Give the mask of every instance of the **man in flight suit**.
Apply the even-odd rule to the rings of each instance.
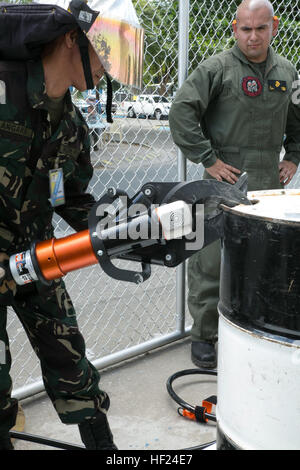
[[[169,116],[170,128],[174,141],[182,151],[185,157],[195,163],[202,163],[205,168],[204,178],[212,178],[234,184],[242,172],[248,172],[248,190],[275,189],[289,183],[296,172],[300,157],[300,109],[292,98],[294,92],[293,83],[299,79],[296,69],[285,59],[276,54],[270,45],[272,39],[277,33],[279,20],[274,15],[273,7],[268,0],[244,0],[239,7],[233,26],[236,43],[233,47],[202,62],[188,78],[178,92],[171,108]],[[188,265],[188,306],[194,321],[191,332],[192,346],[192,360],[198,367],[215,367],[217,362],[215,344],[217,339],[220,262],[220,241],[208,246],[190,258]],[[280,156],[283,144],[285,149],[285,156],[280,163]]]

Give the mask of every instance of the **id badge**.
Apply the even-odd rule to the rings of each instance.
[[[50,195],[50,199],[49,200],[52,206],[55,207],[65,204],[64,182],[63,179],[63,172],[62,168],[57,168],[59,169],[55,169],[49,170]]]

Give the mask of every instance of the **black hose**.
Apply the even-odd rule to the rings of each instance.
[[[196,407],[183,400],[180,396],[176,394],[173,388],[173,382],[177,379],[184,376],[191,375],[210,375],[217,376],[217,371],[212,369],[187,369],[185,370],[179,371],[175,373],[169,377],[166,384],[168,392],[172,399],[184,409],[192,413],[195,413]],[[210,441],[212,442],[205,443],[194,447],[181,449],[185,451],[190,450],[203,450],[208,447],[215,444],[217,441]],[[205,417],[209,420],[216,422],[216,416],[213,414],[205,412]],[[177,411],[179,412],[180,407]]]
[[[10,431],[9,434],[10,438],[13,438],[23,440],[53,447],[65,450],[86,450],[85,447],[79,445],[71,444],[64,442],[47,438],[22,432],[12,431]]]
[[[217,376],[217,371],[212,369],[187,369],[175,373],[169,377],[166,384],[168,392],[174,401],[184,408],[191,412],[195,411],[195,407],[191,405],[185,401],[174,392],[172,385],[174,381],[180,377],[182,377],[188,375],[200,374],[203,375],[212,375]]]
[[[189,451],[204,450],[208,447],[213,445],[216,444],[216,441],[212,441],[205,443],[195,446],[188,448],[181,449],[181,451]]]

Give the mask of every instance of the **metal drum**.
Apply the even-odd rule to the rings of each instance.
[[[274,450],[300,449],[300,190],[274,190],[248,193],[248,197],[257,202],[251,206],[237,206],[233,208],[224,208],[224,233],[222,255],[219,312],[218,373],[217,436],[217,449]]]

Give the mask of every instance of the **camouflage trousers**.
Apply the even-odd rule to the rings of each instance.
[[[93,417],[98,410],[104,411],[108,408],[109,400],[107,394],[98,387],[100,376],[98,372],[87,359],[85,353],[85,343],[83,337],[78,328],[75,311],[63,281],[58,279],[50,288],[37,283],[34,287],[25,285],[22,292],[18,292],[11,304],[26,332],[30,342],[39,359],[45,388],[62,422],[66,424],[78,424]],[[14,426],[18,407],[17,400],[11,397],[12,381],[10,376],[11,356],[9,349],[9,342],[6,330],[7,313],[6,306],[0,306],[0,344],[2,348],[2,354],[0,354],[0,436],[6,435],[9,429]]]

